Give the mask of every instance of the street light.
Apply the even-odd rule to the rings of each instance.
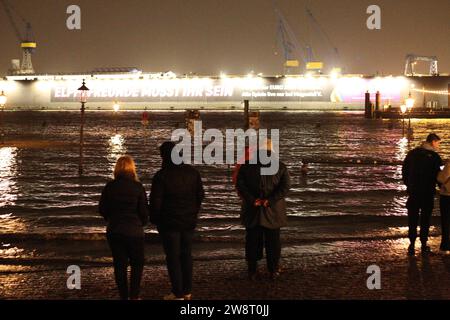
[[[87,88],[85,84],[85,80],[83,78],[82,86],[77,90],[80,92],[81,111],[81,115],[80,136],[79,157],[79,176],[82,176],[83,172],[83,150],[84,136],[83,138],[84,123],[85,103],[87,102],[87,98],[89,89]]]
[[[401,105],[400,108],[402,115],[402,121],[403,119],[402,124],[403,122],[402,129],[402,136],[406,135],[405,134],[405,114],[407,110],[407,109],[406,105]]]
[[[4,93],[4,91],[3,90],[0,96],[0,105],[1,109],[0,122],[0,126],[2,127],[1,138],[1,144],[4,144],[3,130],[3,126],[1,122],[2,122],[3,119],[4,107],[5,106],[7,101],[7,97]]]

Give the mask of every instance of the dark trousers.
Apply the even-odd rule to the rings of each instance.
[[[431,217],[434,205],[434,194],[423,195],[425,194],[410,194],[406,204],[408,211],[408,219],[409,231],[408,233],[411,243],[414,243],[417,237],[417,228],[420,219],[420,240],[423,245],[425,245],[428,239]]]
[[[172,293],[178,297],[183,297],[183,295],[191,294],[192,288],[192,275],[193,271],[192,248],[192,242],[194,230],[180,231],[164,231],[160,230],[159,232],[161,236],[165,253],[168,272],[172,287]]]
[[[450,248],[450,237],[449,233],[450,225],[450,196],[446,196],[442,195],[440,197],[440,206],[441,224],[442,234],[441,243],[441,247],[444,248]]]
[[[246,229],[246,239],[245,254],[249,269],[249,273],[253,273],[256,272],[257,266],[257,261],[262,259],[263,255],[263,249],[265,246],[266,253],[267,267],[269,272],[274,272],[278,269],[281,252],[280,229],[270,229],[260,226]]]
[[[112,252],[114,268],[115,280],[119,290],[120,298],[126,301],[128,298],[135,299],[139,297],[140,287],[144,264],[144,237],[129,237],[118,234],[107,234],[108,242]],[[128,290],[127,271],[129,265],[131,266],[130,285],[130,290]]]

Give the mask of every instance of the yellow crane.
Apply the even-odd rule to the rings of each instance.
[[[12,74],[34,74],[35,72],[32,62],[32,55],[35,51],[37,47],[37,44],[34,38],[31,25],[27,20],[23,18],[12,4],[7,0],[0,0],[4,8],[5,12],[8,17],[12,27],[17,37],[20,42],[20,46],[22,50],[22,59],[21,63],[14,64],[10,72]],[[25,33],[21,32],[14,18],[13,14],[15,14],[23,23],[25,27]]]

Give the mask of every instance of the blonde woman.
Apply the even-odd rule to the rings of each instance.
[[[121,299],[125,300],[130,299],[139,299],[140,287],[144,263],[144,227],[147,223],[149,214],[147,199],[145,190],[143,186],[138,180],[134,160],[129,156],[122,156],[117,161],[114,171],[114,180],[107,183],[102,192],[99,207],[100,214],[104,217],[107,222],[107,239],[112,252],[115,278]],[[131,266],[130,289],[128,288],[127,271],[129,263]]]
[[[441,183],[440,196],[440,207],[441,221],[442,237],[441,241],[440,250],[445,251],[450,251],[450,237],[449,233],[450,225],[450,161],[447,162],[444,168],[438,175],[438,182]]]

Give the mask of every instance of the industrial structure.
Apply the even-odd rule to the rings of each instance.
[[[31,25],[17,10],[8,0],[0,0],[1,3],[13,29],[18,40],[22,51],[22,59],[21,61],[17,59],[12,60],[12,65],[9,71],[9,75],[17,75],[34,74],[35,72],[32,62],[32,55],[35,51],[37,47],[37,44],[34,38]],[[23,24],[20,26],[16,21],[16,17]],[[20,27],[22,27],[25,31],[23,32]]]
[[[37,46],[34,40],[30,23],[21,16],[9,0],[0,0],[18,39],[23,53],[22,61],[13,60],[13,67],[6,78],[0,80],[0,89],[8,98],[8,110],[78,110],[80,101],[78,88],[84,81],[89,89],[85,101],[87,110],[115,110],[119,104],[121,110],[151,110],[219,109],[239,110],[243,101],[249,101],[253,109],[268,110],[362,110],[372,102],[367,101],[367,96],[376,96],[376,107],[372,112],[379,112],[403,105],[406,98],[411,96],[416,102],[416,107],[432,110],[439,108],[449,108],[450,76],[438,74],[437,58],[433,56],[406,55],[405,76],[375,76],[344,74],[340,71],[339,55],[338,50],[309,8],[305,6],[305,20],[312,31],[307,40],[299,41],[277,4],[273,1],[277,24],[277,38],[279,46],[283,52],[284,74],[265,76],[261,74],[208,76],[186,75],[177,76],[174,72],[144,72],[135,67],[121,68],[97,68],[91,71],[71,74],[36,74],[32,64],[32,55]],[[317,39],[331,54],[330,60],[319,59],[312,45],[312,39]],[[414,68],[418,61],[430,62],[430,71],[428,75],[417,75]],[[21,33],[17,20],[21,21],[25,32]]]
[[[341,72],[338,49],[333,43],[328,35],[313,14],[309,7],[305,7],[306,22],[309,27],[305,29],[313,31],[308,36],[309,40],[299,41],[286,18],[274,0],[274,10],[277,21],[277,38],[279,47],[282,49],[284,61],[284,74],[288,75],[306,73],[322,74],[325,67],[328,71]],[[317,54],[313,48],[312,39],[316,39],[327,47],[330,54],[328,63],[326,65],[323,60],[319,60]]]
[[[417,75],[415,71],[415,67],[418,61],[422,61],[431,63],[430,64],[429,73],[430,76],[435,76],[439,75],[438,68],[438,60],[436,56],[427,56],[412,54],[407,54],[406,57],[404,76],[412,76]]]

